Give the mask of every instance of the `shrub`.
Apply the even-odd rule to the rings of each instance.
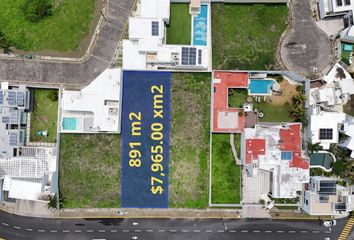
[[[56,90],[50,90],[48,93],[47,97],[53,102],[59,101],[58,100],[58,91]]]
[[[41,20],[47,16],[51,15],[53,6],[52,0],[26,0],[24,6],[23,4],[22,10],[26,19],[32,22],[37,22]]]

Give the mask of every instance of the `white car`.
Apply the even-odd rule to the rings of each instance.
[[[329,221],[324,221],[323,224],[326,228],[327,227],[336,226],[336,222],[337,224],[336,220],[327,220]]]

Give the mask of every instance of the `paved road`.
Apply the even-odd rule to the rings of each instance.
[[[98,239],[133,239],[133,237],[146,240],[163,239],[175,240],[180,239],[206,240],[207,239],[240,239],[244,240],[251,239],[274,240],[311,240],[324,239],[329,236],[332,239],[337,239],[347,219],[338,220],[338,225],[334,227],[331,231],[320,224],[318,220],[304,220],[290,221],[254,219],[161,219],[47,219],[23,217],[9,214],[4,212],[0,212],[0,238],[15,240],[20,239],[35,240],[65,240],[73,239],[77,240]]]
[[[113,56],[118,43],[119,38],[130,13],[134,0],[109,0],[107,19],[103,26],[94,46],[92,53],[86,61],[82,63],[47,62],[43,61],[31,60],[0,59],[0,81],[20,82],[24,82],[28,84],[32,84],[36,83],[43,84],[64,84],[86,85],[96,78],[104,69],[108,67]]]
[[[331,63],[332,53],[330,42],[328,37],[325,32],[318,27],[313,19],[313,14],[311,9],[310,0],[290,0],[290,6],[293,22],[292,29],[283,39],[281,47],[281,55],[283,63],[288,70],[307,76],[313,73],[314,68],[317,68],[317,72],[321,72],[323,70]]]

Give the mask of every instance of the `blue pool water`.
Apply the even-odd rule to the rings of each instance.
[[[288,160],[288,161],[292,160],[292,152],[284,151],[282,152],[281,153],[281,160]]]
[[[197,45],[206,46],[207,44],[207,31],[208,27],[207,22],[208,6],[206,5],[202,5],[201,8],[200,14],[193,19],[193,45]]]
[[[261,95],[269,94],[271,93],[271,89],[272,85],[276,82],[274,80],[264,79],[254,80],[256,79],[252,79],[250,80],[249,89],[249,93],[252,94],[263,94]]]
[[[343,50],[344,49],[346,51],[352,51],[353,50],[353,46],[352,45],[344,44]]]
[[[63,130],[77,130],[77,119],[75,118],[63,118],[63,120],[62,124]]]

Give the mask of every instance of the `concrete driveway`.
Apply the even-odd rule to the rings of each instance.
[[[81,86],[89,84],[93,80],[105,69],[110,66],[110,62],[113,57],[118,44],[119,39],[134,3],[134,0],[109,0],[108,5],[108,9],[107,20],[104,24],[97,39],[93,49],[89,57],[83,63],[57,62],[42,61],[36,60],[6,59],[0,59],[0,81],[9,81],[15,83],[23,82],[29,85],[46,85],[51,86],[55,85],[68,86]]]
[[[332,56],[332,51],[329,38],[325,32],[319,28],[313,19],[312,14],[313,14],[311,9],[310,0],[292,0],[290,3],[291,16],[293,21],[292,28],[283,39],[280,52],[283,63],[288,70],[293,71],[304,76],[308,76],[313,73],[316,68],[318,73],[322,71],[331,64]]]

